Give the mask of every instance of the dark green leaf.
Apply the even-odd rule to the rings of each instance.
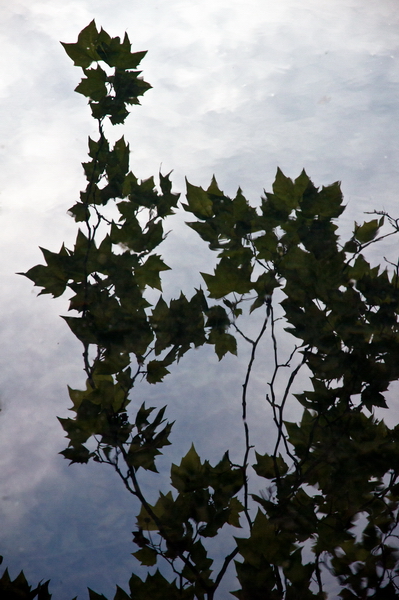
[[[206,192],[200,187],[195,186],[191,184],[186,180],[187,190],[186,196],[188,203],[187,205],[183,204],[183,208],[188,211],[193,213],[197,217],[202,219],[213,216],[212,202],[210,198],[208,193]]]
[[[354,236],[361,244],[366,243],[372,241],[377,235],[380,228],[380,223],[378,219],[373,220],[368,222],[365,222],[360,226],[355,223]]]
[[[75,91],[85,96],[90,98],[95,101],[98,101],[105,97],[107,93],[107,89],[105,84],[107,77],[106,73],[99,66],[95,69],[84,69],[84,71],[86,78],[82,80],[80,84],[75,88]]]
[[[74,62],[75,65],[83,68],[88,68],[92,62],[100,60],[100,56],[97,52],[97,46],[98,34],[94,20],[80,32],[77,43],[61,43],[68,55]]]
[[[250,265],[237,265],[236,261],[223,257],[216,267],[214,275],[203,273],[201,274],[205,281],[211,298],[219,298],[226,296],[232,292],[236,292],[240,294],[244,294],[249,292],[253,286],[250,279],[252,268]]]
[[[271,456],[267,454],[263,455],[263,456],[255,452],[257,461],[253,466],[254,469],[259,476],[264,477],[268,479],[275,479],[286,474],[288,470],[288,467],[281,455],[277,456]]]
[[[141,565],[148,566],[152,566],[156,564],[157,560],[157,553],[154,549],[149,547],[150,546],[146,546],[135,552],[131,554],[136,557],[135,558],[140,561]]]

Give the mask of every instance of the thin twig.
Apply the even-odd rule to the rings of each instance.
[[[284,446],[287,454],[293,461],[298,470],[299,462],[290,450],[286,437],[283,431],[283,422],[284,410],[288,397],[289,392],[294,381],[300,369],[306,361],[306,350],[303,356],[302,360],[291,373],[287,383],[281,403],[277,403],[274,389],[276,377],[280,368],[290,366],[291,361],[298,348],[296,345],[285,364],[280,364],[278,358],[278,348],[274,325],[275,323],[273,306],[270,307],[272,320],[271,329],[271,335],[273,343],[274,359],[275,366],[271,381],[269,385],[271,396],[271,401],[266,394],[266,399],[272,407],[273,413],[273,419],[277,427],[278,432],[273,455],[275,459],[281,440],[283,440]],[[276,474],[278,480],[279,476],[276,460],[275,462]]]
[[[248,460],[249,454],[252,447],[250,444],[250,437],[247,419],[247,398],[248,386],[251,373],[256,354],[257,347],[266,329],[269,317],[269,304],[267,308],[267,313],[259,333],[256,339],[250,342],[252,346],[251,354],[246,373],[245,379],[242,388],[242,418],[244,426],[245,442],[245,451],[243,463],[244,487],[244,510],[250,529],[252,529],[252,521],[249,514],[248,502],[249,498],[248,480],[247,476]]]

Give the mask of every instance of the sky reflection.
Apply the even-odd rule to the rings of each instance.
[[[72,92],[82,76],[65,54],[58,40],[72,42],[91,19],[115,36],[128,31],[134,50],[149,49],[142,66],[146,78],[153,86],[129,118],[123,131],[132,148],[131,167],[139,178],[173,170],[174,189],[183,193],[185,175],[195,185],[207,186],[214,172],[224,192],[234,194],[239,184],[249,199],[255,203],[264,189],[270,189],[278,165],[291,178],[305,168],[317,186],[341,180],[348,207],[343,226],[347,232],[363,211],[384,208],[399,217],[397,151],[399,121],[398,96],[399,14],[395,0],[281,0],[277,3],[266,0],[209,0],[132,3],[127,1],[17,0],[0,7],[0,33],[2,41],[0,99],[2,106],[0,149],[2,284],[0,459],[0,551],[14,576],[22,567],[32,582],[51,577],[54,598],[86,597],[86,586],[111,596],[117,583],[126,588],[130,571],[140,572],[132,556],[131,533],[137,508],[112,473],[96,465],[70,467],[58,453],[66,444],[55,416],[67,416],[69,401],[65,385],[83,386],[81,349],[58,316],[67,312],[67,299],[38,298],[29,281],[15,275],[42,261],[38,245],[54,250],[74,242],[76,224],[65,214],[85,184],[80,163],[86,159],[87,136],[96,133],[84,98]],[[160,405],[170,402],[169,418],[177,420],[173,446],[161,462],[166,466],[183,455],[193,439],[200,453],[214,461],[231,445],[241,448],[240,393],[242,374],[235,358],[226,359],[221,376],[215,357],[200,349],[182,362],[163,386],[141,386],[137,398]],[[201,283],[196,271],[211,269],[208,256],[184,224],[185,215],[178,215],[165,247],[165,261],[176,270],[165,274],[165,295],[176,295],[182,285],[188,291]],[[256,395],[256,378],[250,412],[256,439],[265,437],[263,405]],[[155,495],[162,483],[149,477],[148,485]],[[123,135],[121,126],[110,137]]]

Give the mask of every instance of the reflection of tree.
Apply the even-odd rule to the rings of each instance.
[[[169,268],[155,251],[165,238],[163,221],[172,216],[179,197],[171,191],[170,177],[160,175],[159,191],[152,178],[141,182],[129,171],[129,147],[121,137],[111,148],[103,130],[106,116],[114,124],[123,124],[130,106],[150,87],[136,69],[145,53],[131,53],[129,39],[111,38],[105,31],[97,31],[94,21],[80,33],[77,44],[64,44],[67,53],[86,75],[76,90],[87,97],[99,131],[98,141],[89,139],[89,161],[83,164],[88,184],[70,212],[81,225],[72,251],[63,246],[58,254],[43,249],[46,265],[37,265],[25,274],[54,298],[71,289],[70,308],[76,315],[64,317],[75,336],[82,342],[86,390],[69,389],[75,417],[60,420],[70,442],[62,454],[73,463],[99,462],[111,465],[141,506],[134,537],[136,559],[147,568],[164,561],[170,571],[149,573],[145,582],[133,573],[129,582],[130,595],[118,588],[114,599],[180,598],[213,600],[228,569],[235,563],[238,590],[231,593],[241,600],[326,598],[326,582],[336,579],[342,598],[393,598],[398,596],[396,527],[398,522],[399,428],[391,429],[374,415],[375,408],[386,408],[385,391],[399,377],[398,264],[388,264],[390,272],[371,266],[365,256],[368,247],[399,231],[398,221],[383,213],[355,228],[347,243],[339,242],[335,220],[345,211],[339,183],[318,190],[304,171],[293,181],[278,170],[272,193],[266,193],[259,209],[251,207],[239,189],[234,199],[224,195],[214,178],[207,190],[188,184],[185,210],[194,217],[189,225],[219,258],[213,274],[202,274],[207,293],[197,289],[190,300],[184,294],[169,303],[161,296],[153,308],[145,298],[148,288],[161,290],[161,272]],[[166,407],[156,409],[137,402],[131,412],[135,382],[144,378],[151,384],[161,383],[171,367],[191,349],[209,343],[219,358],[237,353],[237,340],[250,351],[242,388],[243,456],[239,463],[232,462],[228,451],[215,466],[200,458],[194,447],[171,470],[172,491],[160,494],[154,505],[149,502],[141,479],[142,469],[157,473],[156,459],[169,441],[172,424],[165,420]],[[248,414],[254,401],[251,385],[259,349],[269,346],[271,371],[262,373],[265,429],[273,422],[276,433],[261,447],[254,448]],[[229,550],[220,561],[218,543],[229,527],[243,527],[239,537],[231,536]],[[299,423],[287,421],[286,407],[298,401],[303,413]],[[293,393],[299,373],[310,374],[309,390]],[[219,566],[212,571],[213,556],[219,559]],[[363,526],[353,529],[360,516]]]

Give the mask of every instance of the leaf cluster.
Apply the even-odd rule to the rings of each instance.
[[[0,596],[5,600],[51,600],[51,595],[48,590],[49,581],[44,583],[40,582],[33,590],[29,584],[22,570],[17,577],[12,581],[6,568],[0,579]],[[0,555],[0,565],[3,561],[3,557]]]
[[[88,98],[93,117],[101,121],[108,116],[113,124],[123,123],[128,113],[126,105],[139,104],[138,97],[144,94],[151,86],[140,77],[141,72],[135,70],[147,52],[131,52],[131,43],[126,33],[122,42],[119,37],[112,38],[102,28],[98,32],[94,20],[79,34],[77,43],[62,43],[65,50],[76,66],[82,67],[85,76],[75,90]],[[107,67],[115,69],[111,75],[107,75]],[[96,68],[90,67],[94,63],[98,63]],[[98,64],[104,62],[105,69]]]
[[[397,548],[393,543],[398,514],[398,428],[391,429],[373,416],[374,408],[387,408],[385,394],[391,383],[398,379],[398,271],[371,267],[363,252],[371,243],[397,232],[396,223],[391,233],[379,233],[384,225],[384,216],[355,226],[351,238],[344,244],[340,243],[335,222],[344,209],[339,183],[318,190],[304,171],[294,182],[278,170],[272,193],[265,193],[259,212],[249,206],[239,189],[235,198],[227,198],[219,189],[214,178],[207,191],[188,185],[186,209],[198,219],[190,225],[220,258],[213,274],[203,274],[210,296],[223,299],[236,321],[242,315],[236,308],[256,293],[250,312],[266,305],[267,316],[271,314],[273,292],[281,288],[285,329],[299,341],[291,357],[297,351],[303,356],[293,371],[281,399],[277,398],[274,378],[280,367],[276,351],[274,372],[267,397],[278,430],[276,446],[272,454],[256,454],[255,472],[271,482],[272,497],[252,494],[261,508],[252,524],[250,538],[237,540],[237,547],[245,562],[237,563],[237,575],[243,589],[234,593],[239,598],[275,597],[288,599],[300,593],[302,598],[324,597],[321,573],[328,571],[339,579],[342,587],[341,597],[346,598],[365,589],[377,594],[394,586]],[[294,395],[305,409],[300,424],[283,421],[283,411],[293,379],[302,365],[310,369],[312,389]],[[366,515],[367,524],[360,542],[352,530],[360,515]],[[314,560],[304,564],[302,554],[305,544],[311,544]],[[286,459],[278,451],[282,443]],[[276,341],[272,322],[272,336],[275,349]]]

